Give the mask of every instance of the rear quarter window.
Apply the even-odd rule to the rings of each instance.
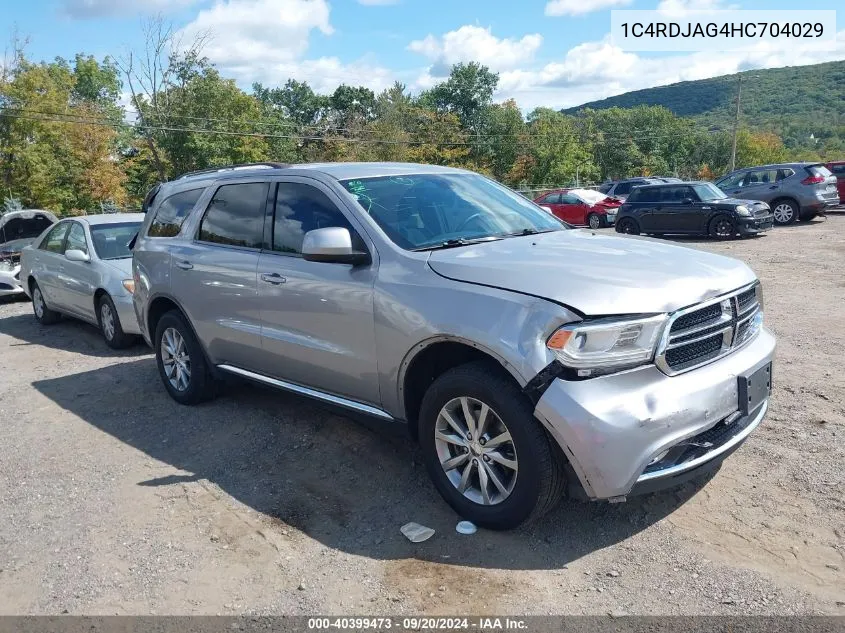
[[[205,189],[199,188],[180,192],[164,199],[155,212],[155,216],[148,229],[147,233],[148,237],[173,237],[178,234],[183,223]]]

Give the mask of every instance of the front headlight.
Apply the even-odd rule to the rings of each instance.
[[[752,215],[750,209],[744,205],[738,205],[735,209],[736,213],[741,216],[750,216]]]
[[[564,326],[555,331],[547,342],[547,346],[563,365],[576,369],[579,376],[589,376],[632,367],[650,362],[654,356],[655,348],[667,319],[667,315],[663,314],[644,318],[620,320],[614,319],[588,321]]]

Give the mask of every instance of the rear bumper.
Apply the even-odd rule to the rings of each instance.
[[[637,487],[642,490],[671,486],[690,471],[704,472],[708,463],[712,469],[749,436],[766,414],[767,402],[743,419],[738,419],[739,403],[738,377],[771,362],[776,348],[774,337],[764,328],[744,347],[714,362],[689,372],[670,377],[652,365],[621,373],[582,381],[554,380],[537,403],[535,414],[564,451],[588,498],[599,499],[627,496]],[[686,451],[692,441],[692,452]],[[700,451],[700,445],[710,445]]]

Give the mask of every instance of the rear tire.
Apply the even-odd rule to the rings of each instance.
[[[42,325],[50,325],[58,322],[61,318],[61,314],[48,308],[44,300],[43,295],[37,283],[38,282],[32,281],[31,290],[33,309],[35,317]]]
[[[543,427],[534,417],[532,405],[509,377],[484,362],[474,362],[451,369],[437,378],[424,395],[419,416],[419,434],[422,452],[427,469],[437,490],[459,515],[483,527],[498,530],[510,529],[538,518],[553,508],[563,496],[565,488],[564,470]],[[472,433],[479,430],[483,407],[488,407],[483,429],[472,438]],[[447,415],[457,424],[462,434],[449,422]],[[472,424],[467,423],[466,411],[470,412]]]
[[[798,204],[792,200],[788,199],[780,199],[773,202],[771,206],[774,223],[781,226],[790,224],[796,222],[799,216],[800,210]]]
[[[616,221],[616,232],[633,235],[640,235],[640,229],[638,223],[631,218],[626,217]]]
[[[729,217],[724,215],[720,215],[715,217],[710,221],[708,231],[709,234],[712,238],[720,240],[726,240],[734,238],[737,233],[737,227],[735,221]]]
[[[113,349],[124,349],[134,344],[136,340],[134,336],[124,333],[115,307],[113,301],[109,295],[104,294],[98,303],[97,310],[98,320],[101,332],[107,345]]]
[[[161,317],[157,325],[154,342],[158,369],[163,383],[170,396],[177,402],[184,405],[195,405],[213,398],[216,394],[216,385],[203,350],[187,322],[180,312],[172,310]]]
[[[605,225],[604,220],[599,214],[595,213],[590,213],[587,218],[587,222],[589,227],[594,230],[601,228]]]

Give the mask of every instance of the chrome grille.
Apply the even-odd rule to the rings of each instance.
[[[752,339],[759,330],[762,320],[761,308],[758,297],[758,283],[751,285],[725,295],[674,313],[671,317],[660,344],[655,362],[663,372],[672,375],[688,371],[724,356]]]

